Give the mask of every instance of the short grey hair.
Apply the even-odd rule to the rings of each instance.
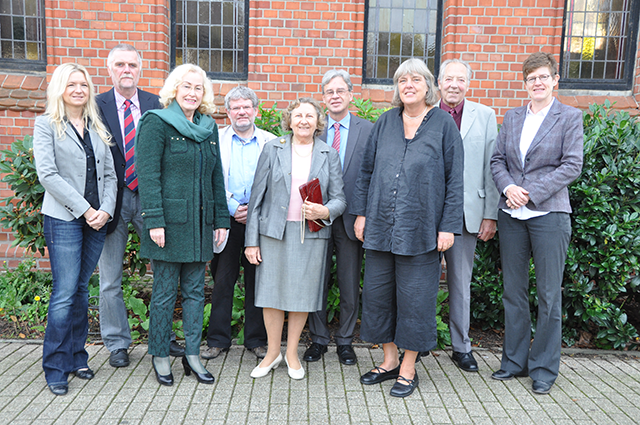
[[[445,70],[448,65],[453,63],[457,63],[461,64],[466,67],[467,71],[467,82],[470,82],[472,78],[473,71],[470,65],[466,61],[459,59],[448,59],[441,64],[438,79],[438,81],[441,81],[444,77]]]
[[[321,85],[321,89],[324,94],[324,89],[326,85],[330,83],[334,78],[341,77],[347,85],[349,91],[353,91],[353,85],[350,79],[349,75],[345,70],[339,69],[335,69],[326,72],[323,77]]]
[[[254,108],[258,108],[259,102],[258,97],[254,91],[248,87],[244,86],[237,86],[230,90],[225,97],[225,106],[226,110],[230,110],[230,102],[242,99],[243,100],[250,100]]]
[[[108,55],[107,60],[107,65],[110,69],[115,59],[114,58],[114,54],[119,51],[126,51],[135,52],[137,56],[138,60],[138,65],[140,69],[142,66],[142,60],[140,55],[136,48],[129,44],[121,43],[112,48]]]
[[[394,92],[392,102],[392,106],[402,106],[403,104],[400,97],[398,85],[399,79],[408,74],[424,76],[428,90],[426,94],[425,102],[427,106],[434,106],[439,100],[437,91],[435,87],[435,83],[434,76],[428,68],[424,61],[416,58],[410,58],[402,63],[398,68],[394,74],[393,80],[394,86]]]

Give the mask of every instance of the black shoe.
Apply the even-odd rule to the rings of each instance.
[[[365,385],[371,385],[376,384],[392,379],[397,379],[399,375],[400,365],[393,369],[388,371],[384,369],[379,367],[375,367],[374,370],[370,371],[360,377],[360,382]]]
[[[111,352],[110,355],[109,363],[113,368],[125,367],[129,366],[130,363],[127,349],[118,349]]]
[[[537,394],[548,394],[551,390],[551,388],[553,384],[545,381],[535,380],[534,379],[532,386],[532,391]]]
[[[430,355],[430,351],[419,351],[417,355],[415,361],[415,363],[421,362],[420,361],[422,357],[426,357]],[[404,352],[402,352],[399,357],[399,362],[402,363],[404,358]]]
[[[93,379],[95,375],[93,371],[92,370],[88,368],[83,368],[85,369],[80,369],[73,372],[75,376],[81,379],[88,380],[89,380]]]
[[[416,371],[413,379],[408,379],[402,376],[398,376],[398,380],[393,386],[390,391],[390,395],[394,397],[399,397],[403,398],[411,395],[418,386],[419,378]],[[407,385],[400,383],[401,380],[409,384]]]
[[[308,362],[312,362],[319,361],[322,357],[323,354],[327,352],[327,346],[317,343],[312,343],[310,347],[306,350],[303,356],[303,360]]]
[[[247,350],[253,353],[259,359],[263,359],[266,355],[267,351],[267,347],[265,346],[257,346],[259,347],[249,348]]]
[[[357,357],[352,346],[350,345],[337,345],[337,352],[340,363],[347,365],[355,365],[357,362]]]
[[[155,366],[154,360],[155,356],[152,356],[152,364],[158,383],[165,386],[172,386],[174,382],[174,378],[172,374],[173,373],[169,373],[168,375],[160,375],[157,370]]]
[[[459,368],[465,371],[470,372],[478,372],[478,365],[471,351],[467,353],[453,352],[452,359]]]
[[[68,385],[63,384],[60,384],[56,385],[49,385],[48,387],[53,394],[57,396],[59,396],[66,395],[68,391]]]
[[[207,371],[205,374],[201,374],[192,369],[188,362],[187,358],[183,356],[182,360],[182,364],[184,368],[185,375],[188,376],[193,372],[198,382],[205,384],[213,384],[215,380],[213,376]]]
[[[528,372],[527,371],[523,371],[515,374],[501,369],[492,374],[491,377],[496,380],[505,381],[513,379],[515,377],[524,377],[528,376]]]
[[[183,346],[178,343],[174,340],[173,339],[170,343],[170,350],[169,352],[170,356],[175,357],[183,357],[185,354],[185,350]]]

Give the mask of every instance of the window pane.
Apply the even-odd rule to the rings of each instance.
[[[366,23],[367,45],[365,50],[364,73],[366,79],[387,80],[392,78],[395,71],[402,61],[412,57],[422,58],[426,63],[435,64],[438,19],[440,19],[437,0],[370,0],[368,4],[368,18]]]
[[[13,59],[43,61],[44,59],[44,4],[44,0],[0,0],[0,26],[1,54],[3,59]]]

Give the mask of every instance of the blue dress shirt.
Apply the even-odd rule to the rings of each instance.
[[[340,125],[340,150],[339,155],[342,168],[344,168],[344,161],[347,145],[348,135],[350,123],[351,113],[347,113],[347,115],[343,119],[339,121]],[[328,115],[328,120],[327,143],[330,147],[332,144],[334,139],[335,133],[334,124],[337,122]]]
[[[260,149],[255,135],[249,140],[242,139],[237,134],[233,134],[232,138],[230,163],[227,190],[233,194],[228,202],[228,208],[231,216],[234,216],[237,209],[240,205],[248,203],[251,193],[251,189],[253,182],[259,156],[260,156]]]

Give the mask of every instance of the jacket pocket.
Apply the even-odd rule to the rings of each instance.
[[[205,206],[205,224],[210,225],[214,224],[215,216],[215,202],[213,201],[206,201]]]
[[[185,138],[183,137],[178,137],[172,136],[170,142],[170,149],[171,153],[186,153],[187,151],[187,143]]]
[[[486,196],[485,190],[483,189],[478,189],[478,195],[479,197],[484,199]]]
[[[163,203],[165,219],[166,223],[183,224],[187,223],[188,219],[188,201],[185,199],[164,199]]]

